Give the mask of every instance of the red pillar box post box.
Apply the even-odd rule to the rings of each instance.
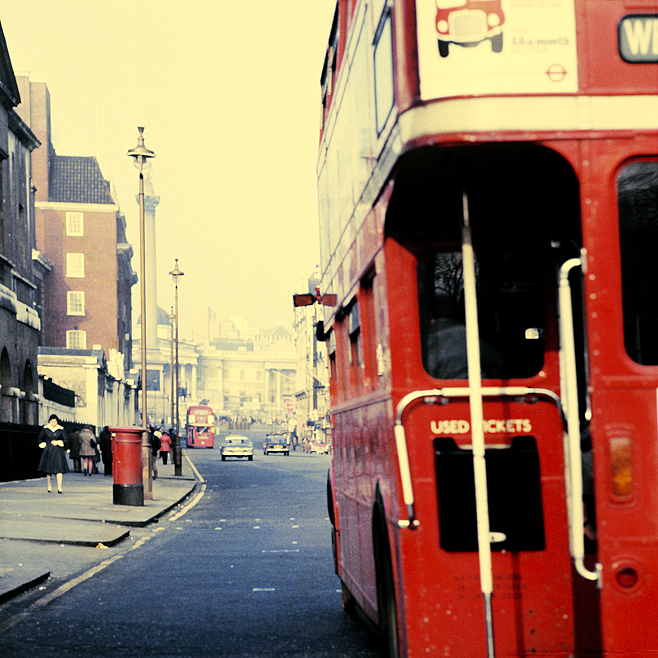
[[[110,428],[112,441],[113,489],[113,504],[136,506],[144,506],[144,492],[142,472],[142,438],[143,428],[131,426]]]

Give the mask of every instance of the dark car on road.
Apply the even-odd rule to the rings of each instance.
[[[264,455],[275,454],[283,454],[287,456],[289,455],[289,445],[286,437],[282,435],[268,435],[263,443],[263,451]]]

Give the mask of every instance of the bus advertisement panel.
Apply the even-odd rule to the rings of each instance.
[[[539,93],[564,94],[578,92],[578,70],[574,0],[507,0],[504,4],[499,0],[416,0],[420,87],[423,100],[475,94],[522,94]]]

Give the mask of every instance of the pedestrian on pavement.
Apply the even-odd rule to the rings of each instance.
[[[99,474],[100,472],[97,465],[101,462],[101,457],[98,442],[99,441],[95,440],[94,453],[92,460],[92,474]]]
[[[151,446],[152,456],[152,475],[153,479],[157,479],[158,474],[157,471],[157,462],[158,452],[160,448],[161,443],[160,439],[162,435],[161,432],[151,427],[149,434],[149,441]]]
[[[80,432],[80,439],[81,445],[80,450],[80,454],[83,460],[83,472],[85,476],[92,476],[93,460],[96,454],[96,443],[95,436],[90,427],[86,426]]]
[[[69,445],[70,451],[69,455],[73,462],[74,472],[79,473],[81,472],[80,441],[79,434],[79,430],[75,430],[69,434]]]
[[[160,439],[161,443],[160,448],[160,455],[163,461],[163,465],[167,465],[168,459],[171,449],[171,438],[167,433],[163,431]]]
[[[51,414],[48,422],[42,429],[38,437],[39,447],[43,449],[38,468],[39,471],[46,473],[47,481],[47,490],[50,494],[52,490],[51,483],[51,475],[55,473],[57,483],[58,493],[62,494],[62,486],[63,474],[70,471],[67,460],[67,453],[69,450],[69,442],[67,434],[64,428],[59,424],[59,420],[56,414]]]
[[[111,434],[108,426],[105,426],[101,432],[99,438],[99,442],[104,468],[104,476],[112,476],[112,457]]]
[[[176,453],[175,446],[178,445],[178,455],[180,459],[180,439],[177,434],[173,427],[169,429],[168,434],[170,438],[171,442],[171,450],[170,454],[171,458],[171,463],[175,465],[176,463]]]

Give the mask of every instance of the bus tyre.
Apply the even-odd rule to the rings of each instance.
[[[341,579],[341,603],[343,608],[347,613],[351,615],[356,616],[357,612],[356,603],[354,597],[349,589]]]
[[[399,658],[399,645],[397,621],[397,608],[390,547],[383,509],[376,507],[373,522],[373,540],[377,593],[378,615],[378,625],[381,639],[384,644],[384,655],[388,658]]]
[[[501,33],[492,37],[491,42],[492,51],[496,53],[502,52],[503,46],[503,34]]]
[[[438,47],[440,56],[443,58],[447,57],[449,54],[449,42],[447,42],[439,40],[438,43]]]

